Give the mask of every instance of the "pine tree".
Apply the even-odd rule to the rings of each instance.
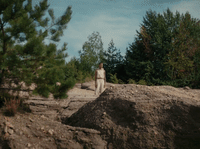
[[[146,16],[145,16],[141,25],[141,30],[137,32],[137,36],[134,42],[129,47],[126,54],[126,68],[127,74],[129,78],[137,81],[143,79],[154,84],[161,84],[162,81],[168,80],[171,78],[165,74],[167,74],[165,67],[165,63],[169,57],[167,55],[172,48],[173,48],[171,42],[174,35],[175,29],[179,24],[180,20],[180,15],[177,11],[175,15],[168,9],[161,14],[151,10],[146,12]]]
[[[19,86],[10,89],[21,90],[20,82],[24,81],[28,87],[34,82],[37,86],[34,91],[48,98],[49,93],[52,92],[56,98],[66,97],[66,92],[69,88],[73,86],[74,82],[73,80],[66,77],[64,72],[65,64],[65,58],[67,57],[66,48],[67,44],[65,42],[62,49],[57,50],[56,42],[59,42],[64,30],[69,22],[71,18],[72,11],[71,10],[71,6],[68,7],[62,16],[56,19],[54,15],[54,11],[51,9],[49,9],[49,5],[47,4],[47,0],[44,0],[37,5],[32,6],[32,0],[0,0],[0,69],[0,83],[1,87],[5,84],[13,82]],[[44,40],[49,38],[50,44],[46,45],[44,41]],[[46,11],[48,11],[50,17],[45,17]],[[55,82],[60,82],[62,86],[57,86]]]
[[[89,74],[83,72],[81,69],[82,69],[82,64],[81,64],[79,59],[74,57],[67,63],[67,69],[66,67],[65,72],[66,76],[71,78],[75,78],[76,82],[79,83],[83,83],[85,81],[86,77],[91,77],[87,75]]]
[[[146,56],[144,52],[142,52],[143,48],[143,46],[142,44],[138,44],[138,42],[134,42],[128,46],[130,47],[126,49],[125,62],[125,73],[127,76],[127,81],[128,79],[132,79],[135,80],[137,82],[140,80],[144,79],[145,71],[145,69],[143,63],[144,62],[146,61]]]
[[[106,51],[104,51],[104,68],[106,71],[106,77],[108,82],[111,81],[111,76],[115,74],[117,71],[117,66],[122,63],[123,58],[120,53],[120,50],[117,50],[117,49],[114,44],[113,39],[111,39],[110,43],[108,45],[108,50]]]

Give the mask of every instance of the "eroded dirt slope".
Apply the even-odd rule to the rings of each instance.
[[[200,148],[199,139],[200,141],[200,90],[192,90],[188,88],[176,88],[169,86],[155,86],[131,85],[117,85],[115,88],[106,90],[100,97],[93,101],[86,104],[69,118],[67,118],[62,122],[68,125],[76,126],[86,128],[92,128],[101,132],[101,137],[107,141],[107,148],[121,149],[144,148],[142,149],[151,148],[181,148]]]
[[[67,149],[82,149],[86,148],[91,149],[113,149],[118,148],[122,149],[143,148],[200,148],[199,144],[200,136],[200,90],[195,90],[187,88],[176,88],[169,86],[154,86],[132,85],[119,85],[107,84],[107,88],[103,94],[99,97],[94,95],[94,82],[83,83],[82,87],[78,83],[73,89],[68,92],[69,98],[62,100],[56,100],[51,97],[47,98],[43,98],[38,96],[32,96],[26,102],[30,107],[33,113],[27,113],[23,114],[19,113],[14,117],[6,117],[0,114],[1,133],[0,140],[0,148],[23,149],[29,148],[32,149],[55,149],[60,148]]]

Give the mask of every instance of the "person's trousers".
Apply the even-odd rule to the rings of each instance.
[[[97,79],[97,83],[96,81],[97,85],[97,87],[95,91],[95,94],[98,95],[102,93],[104,88],[104,79]]]

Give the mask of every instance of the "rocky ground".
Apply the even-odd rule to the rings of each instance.
[[[0,148],[5,149],[9,148],[14,149],[24,149],[28,148],[35,149],[67,149],[74,149],[93,148],[102,149],[106,148],[106,142],[101,137],[99,131],[92,129],[82,128],[78,127],[74,127],[67,125],[61,123],[62,119],[70,116],[77,111],[81,107],[88,102],[95,100],[98,96],[94,96],[94,82],[90,82],[82,84],[76,84],[76,86],[68,92],[68,98],[61,100],[55,100],[51,94],[49,98],[45,98],[38,96],[32,96],[24,102],[30,107],[31,113],[26,112],[24,113],[18,113],[13,117],[7,117],[3,115],[4,107],[0,111],[0,124],[1,128],[0,143]],[[23,94],[27,96],[29,94],[25,93]]]
[[[134,148],[145,149],[178,148],[182,149],[185,148],[189,149],[200,148],[200,90],[189,89],[188,87],[182,88],[176,88],[169,86],[154,86],[132,85],[119,85],[112,89],[108,89],[95,100],[86,104],[70,117],[65,119],[62,123],[77,127],[92,128],[101,132],[101,136],[107,143],[107,148],[112,149],[130,149]]]
[[[15,117],[6,117],[0,114],[1,133],[0,142],[0,148],[25,149],[25,148],[40,149],[52,149],[56,148],[71,149],[113,149],[152,148],[200,148],[200,90],[191,89],[187,87],[183,88],[176,88],[169,86],[160,86],[126,85],[114,85],[108,83],[105,92],[98,97],[94,95],[94,82],[88,82],[81,85],[77,84],[73,89],[68,92],[68,98],[63,100],[56,100],[52,98],[42,98],[38,96],[32,96],[25,103],[30,106],[32,113],[17,113]]]

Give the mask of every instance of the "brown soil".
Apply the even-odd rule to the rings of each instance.
[[[57,149],[83,149],[87,148],[102,149],[106,148],[106,142],[101,137],[99,131],[92,129],[83,128],[77,127],[73,127],[68,125],[62,124],[60,118],[64,117],[68,117],[75,112],[87,102],[96,99],[96,96],[94,96],[94,92],[90,87],[91,85],[84,89],[80,88],[78,83],[73,89],[68,92],[69,98],[61,100],[56,100],[52,98],[52,94],[49,98],[45,98],[38,96],[32,96],[24,103],[30,107],[31,113],[25,112],[19,112],[13,117],[4,116],[3,113],[5,109],[4,107],[0,109],[0,149]],[[86,83],[82,85],[89,85]],[[28,93],[21,93],[26,95]]]
[[[52,149],[56,148],[69,149],[128,149],[139,148],[143,149],[177,148],[200,148],[200,90],[187,88],[176,88],[169,86],[158,86],[128,85],[119,85],[107,84],[107,89],[98,97],[94,95],[94,82],[89,82],[82,85],[78,84],[68,92],[68,99],[60,100],[56,100],[51,97],[47,99],[36,96],[31,97],[26,103],[30,106],[32,113],[18,113],[13,117],[7,117],[0,113],[1,134],[0,135],[0,148],[4,149],[8,148],[15,149],[29,148],[34,149]]]
[[[148,149],[163,148],[194,148],[200,148],[200,94],[199,90],[194,90],[187,88],[176,88],[169,86],[155,86],[131,85],[119,85],[113,89],[108,89],[98,98],[94,101],[88,103],[81,108],[69,118],[67,118],[62,122],[68,125],[95,129],[101,132],[101,137],[107,141],[107,148],[121,149],[144,148],[142,149],[150,148]]]

